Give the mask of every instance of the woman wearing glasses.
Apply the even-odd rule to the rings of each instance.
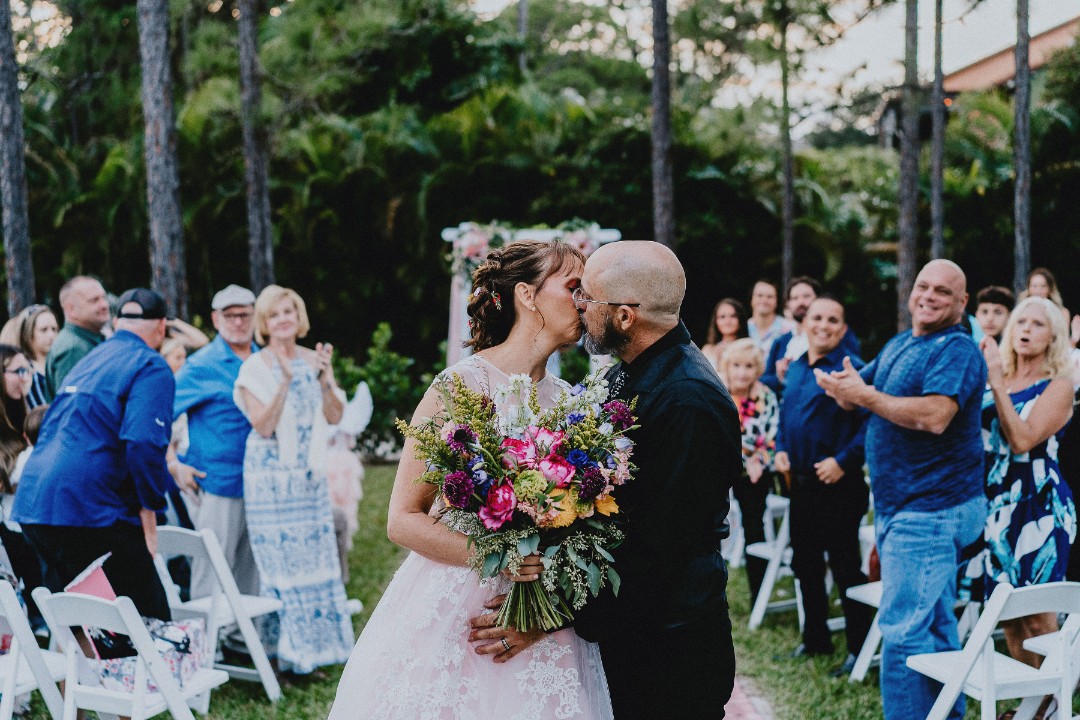
[[[484,612],[484,602],[510,586],[506,579],[482,586],[468,565],[470,549],[465,536],[438,521],[440,505],[432,486],[415,482],[426,468],[415,456],[416,440],[406,440],[388,511],[388,536],[411,552],[393,578],[357,643],[341,679],[329,720],[444,718],[511,718],[607,720],[613,716],[597,647],[567,629],[548,634],[500,630],[500,638],[470,643],[466,635],[469,619]],[[546,374],[547,359],[556,349],[578,341],[582,328],[574,297],[585,263],[581,252],[569,244],[521,241],[494,250],[473,275],[473,289],[468,306],[474,354],[444,371],[459,376],[470,389],[489,395],[510,382],[510,375],[530,375],[541,407],[551,407],[569,386]],[[431,388],[415,411],[412,422],[419,423],[440,411],[439,392]]]
[[[0,343],[0,363],[3,369],[3,376],[0,406],[0,504],[2,511],[0,522],[0,541],[8,555],[15,573],[23,582],[31,620],[36,625],[42,621],[30,596],[30,590],[42,583],[40,564],[37,556],[24,538],[17,525],[7,522],[13,502],[15,490],[12,475],[20,454],[27,446],[24,431],[24,425],[27,412],[26,400],[31,388],[33,371],[30,363],[19,347]]]
[[[19,330],[18,344],[23,353],[29,361],[33,371],[31,387],[27,395],[27,404],[30,409],[48,403],[50,399],[48,393],[45,372],[46,357],[56,338],[59,330],[57,319],[49,307],[45,305],[32,305],[25,310]]]

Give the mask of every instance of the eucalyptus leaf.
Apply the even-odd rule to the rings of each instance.
[[[589,563],[586,570],[588,577],[590,593],[594,596],[599,595],[601,579],[601,571],[595,564]]]
[[[618,596],[619,591],[621,584],[621,579],[614,567],[610,566],[607,569],[607,575],[614,595]]]

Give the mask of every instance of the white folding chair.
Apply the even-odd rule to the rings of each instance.
[[[101,715],[129,717],[133,720],[143,720],[167,711],[178,720],[195,720],[189,705],[205,704],[211,690],[228,681],[228,675],[223,671],[206,668],[200,669],[180,687],[170,672],[130,598],[120,597],[113,601],[76,593],[52,593],[40,586],[32,592],[50,629],[65,650],[66,668],[64,679],[63,720],[76,720],[77,710],[92,710]],[[136,654],[133,692],[102,688],[71,630],[73,626],[93,627],[128,636]],[[149,677],[157,689],[151,692],[146,685]]]
[[[796,598],[771,602],[774,587],[779,579],[793,574],[790,567],[791,556],[790,537],[789,500],[779,495],[769,495],[766,500],[766,510],[764,519],[765,541],[753,543],[746,546],[746,555],[766,560],[768,564],[747,625],[751,631],[760,627],[767,612],[785,611],[794,608],[800,609],[800,627],[802,623],[801,608]],[[775,524],[779,517],[779,529]]]
[[[0,613],[12,635],[11,644],[8,653],[0,657],[0,720],[11,720],[16,697],[36,689],[40,692],[52,717],[59,720],[63,710],[63,700],[56,684],[65,676],[65,659],[63,654],[41,650],[37,643],[36,638],[14,590],[8,582],[0,580]]]
[[[875,581],[866,584],[850,587],[846,593],[849,598],[875,608],[875,614],[870,628],[858,655],[849,678],[849,682],[860,682],[864,680],[870,668],[879,664],[880,660],[879,650],[882,639],[878,618],[882,595],[882,581]],[[958,635],[962,643],[967,638],[978,617],[979,602],[958,602],[956,608],[962,610],[958,623]]]
[[[730,569],[742,566],[745,547],[745,537],[742,520],[741,508],[733,493],[729,490],[729,513],[728,517],[729,535],[721,544],[721,554]]]
[[[201,617],[205,619],[212,652],[216,658],[222,629],[236,622],[254,664],[255,669],[215,662],[215,667],[228,673],[230,677],[250,681],[261,682],[270,700],[276,702],[281,696],[281,689],[271,664],[252,619],[280,611],[283,603],[275,598],[241,594],[214,533],[208,529],[196,531],[170,526],[158,527],[158,556],[155,561],[173,613],[178,617]],[[210,595],[183,602],[167,571],[166,564],[169,559],[180,556],[209,563],[217,582],[215,590]]]
[[[1077,682],[1080,660],[1080,582],[1056,582],[1013,589],[1009,584],[997,585],[962,650],[914,655],[907,658],[908,667],[944,684],[926,720],[944,720],[961,692],[980,701],[982,720],[991,720],[996,717],[996,701],[1003,699],[1024,699],[1016,715],[1016,719],[1030,718],[1044,695],[1057,695],[1058,706],[1071,718],[1072,694]],[[995,651],[993,637],[998,622],[1035,614],[1048,612],[1067,613],[1069,617],[1049,648],[1044,645],[1047,655],[1038,669]]]

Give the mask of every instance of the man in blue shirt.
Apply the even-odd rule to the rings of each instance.
[[[115,336],[90,351],[67,375],[42,425],[38,442],[22,475],[12,515],[43,562],[45,586],[59,592],[92,562],[106,553],[113,553],[103,568],[117,595],[130,597],[142,615],[170,620],[168,602],[152,561],[157,548],[156,514],[165,508],[165,495],[172,484],[164,459],[170,436],[174,381],[170,368],[157,351],[166,333],[166,302],[159,293],[139,287],[121,294]]]
[[[880,683],[886,720],[927,716],[941,686],[905,666],[909,655],[960,649],[955,618],[956,572],[963,548],[981,536],[988,511],[983,488],[983,457],[980,420],[982,394],[988,375],[980,350],[960,324],[968,298],[964,273],[955,263],[937,259],[926,265],[917,277],[908,302],[913,328],[892,338],[877,358],[859,373],[846,358],[841,371],[815,373],[822,388],[843,406],[860,406],[870,411],[865,444],[875,503],[875,521],[883,584],[879,620],[883,643]],[[949,717],[961,718],[965,707],[962,695]]]
[[[187,496],[189,509],[196,528],[212,530],[218,539],[242,594],[259,594],[259,575],[251,550],[243,501],[243,464],[246,441],[252,427],[233,401],[233,389],[242,363],[257,349],[253,344],[254,293],[246,288],[230,285],[213,296],[211,317],[217,336],[211,343],[191,356],[177,375],[174,418],[186,413],[188,417],[189,447],[181,461],[170,456],[170,470]],[[192,570],[192,598],[211,594],[216,586],[212,570],[207,563],[196,562]]]
[[[822,292],[822,286],[816,279],[806,276],[793,278],[788,284],[785,296],[787,306],[796,325],[794,329],[779,336],[770,347],[761,381],[781,396],[784,391],[787,371],[792,361],[802,356],[807,351],[808,341],[804,321],[810,305]],[[860,344],[853,331],[849,327],[843,337],[841,342],[846,352],[856,356],[860,351]]]
[[[868,508],[869,491],[863,474],[865,424],[869,412],[860,408],[850,411],[840,408],[817,384],[814,371],[830,372],[842,369],[845,350],[840,343],[847,330],[843,304],[828,296],[820,296],[810,304],[804,322],[808,344],[807,353],[791,362],[780,413],[775,462],[777,470],[790,473],[790,529],[793,554],[792,567],[800,584],[804,614],[803,643],[794,656],[830,655],[833,650],[828,623],[829,608],[826,587],[826,553],[844,610],[848,659],[836,674],[848,674],[872,624],[872,612],[867,605],[847,599],[846,588],[868,582],[861,570],[859,525]],[[857,356],[850,360],[855,367],[863,367]]]

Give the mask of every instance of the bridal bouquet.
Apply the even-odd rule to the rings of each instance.
[[[615,520],[617,487],[630,480],[634,467],[630,461],[633,444],[625,434],[635,427],[634,402],[606,401],[607,389],[600,370],[562,396],[553,408],[541,411],[533,384],[527,375],[512,375],[508,384],[489,395],[470,390],[456,374],[440,377],[435,385],[442,398],[443,411],[414,427],[398,421],[399,430],[418,441],[417,455],[429,468],[418,480],[436,486],[444,503],[443,519],[450,528],[465,533],[473,550],[471,563],[481,578],[494,577],[504,570],[516,574],[525,555],[540,554],[544,568],[538,582],[515,582],[499,612],[498,624],[524,630],[538,627],[547,631],[561,626],[607,583],[617,595],[620,581],[610,552],[624,537]]]

